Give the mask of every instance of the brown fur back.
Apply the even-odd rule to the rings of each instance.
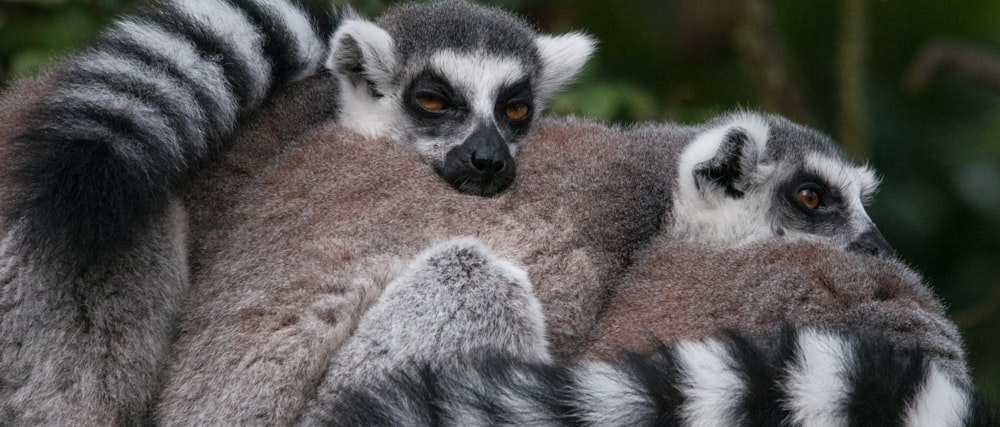
[[[967,376],[961,339],[954,324],[947,320],[942,306],[917,273],[897,261],[856,254],[825,246],[803,242],[792,243],[776,241],[732,249],[711,248],[659,239],[649,253],[624,279],[596,328],[588,354],[593,357],[611,358],[625,350],[646,351],[654,342],[688,338],[704,338],[725,329],[762,333],[775,330],[784,323],[838,332],[859,333],[881,333],[900,344],[920,344],[959,378]]]
[[[805,244],[764,244],[726,251],[657,240],[646,253],[651,240],[668,222],[680,130],[654,127],[624,129],[578,120],[546,120],[525,140],[518,158],[519,178],[508,191],[492,199],[458,194],[415,155],[386,140],[366,140],[330,124],[314,132],[309,123],[298,126],[295,114],[322,107],[323,98],[289,97],[262,111],[237,141],[220,171],[194,183],[188,200],[192,218],[194,290],[167,373],[167,383],[157,415],[166,424],[221,423],[288,424],[324,373],[329,361],[385,286],[423,249],[452,237],[466,235],[480,239],[500,256],[525,266],[545,311],[553,353],[561,361],[575,357],[591,339],[593,328],[613,292],[614,297],[600,322],[592,354],[609,355],[621,348],[641,348],[651,334],[663,339],[705,336],[724,326],[762,330],[788,319],[804,326],[884,328],[905,338],[916,328],[932,327],[926,335],[939,340],[941,355],[961,361],[961,346],[953,326],[942,317],[940,306],[915,274],[900,265]],[[256,153],[257,146],[287,146],[275,156]],[[300,142],[287,143],[298,132],[308,136]]]
[[[576,354],[603,304],[609,282],[620,276],[636,251],[655,233],[663,220],[668,189],[663,146],[650,134],[626,144],[628,131],[580,121],[543,121],[518,156],[519,179],[509,191],[493,199],[458,194],[414,154],[383,140],[366,140],[329,125],[270,164],[247,158],[233,163],[251,162],[242,184],[229,186],[233,181],[199,182],[194,186],[204,195],[231,193],[222,204],[191,198],[192,235],[209,243],[197,243],[192,278],[195,287],[172,359],[158,416],[166,423],[221,422],[287,424],[324,371],[331,356],[351,332],[358,318],[413,256],[430,245],[458,235],[476,236],[502,256],[525,266],[546,309],[554,351],[563,358]],[[265,125],[262,132],[245,134],[243,138],[274,142]],[[237,141],[231,159],[238,159],[246,141]]]

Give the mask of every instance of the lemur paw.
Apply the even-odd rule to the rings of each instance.
[[[418,256],[403,274],[388,286],[382,298],[365,320],[391,330],[380,332],[385,337],[392,337],[397,351],[423,358],[433,354],[442,356],[467,352],[483,347],[508,350],[516,354],[527,354],[531,359],[548,360],[544,335],[545,324],[541,308],[525,271],[509,262],[498,258],[478,240],[467,237],[459,237],[431,247]]]

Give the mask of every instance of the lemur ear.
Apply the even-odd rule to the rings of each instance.
[[[357,87],[363,84],[375,85],[371,89],[377,92],[391,83],[396,67],[394,42],[391,36],[384,30],[372,22],[356,16],[348,16],[331,37],[330,54],[325,64],[328,69],[337,75],[345,76]]]
[[[758,172],[758,143],[747,129],[740,127],[732,127],[725,132],[716,152],[712,158],[697,164],[694,168],[695,178],[700,189],[706,186],[715,186],[724,190],[727,195],[734,198],[741,198],[753,182],[753,175]]]
[[[542,69],[536,85],[536,95],[538,100],[545,102],[559,89],[574,80],[596,48],[596,40],[585,34],[576,32],[556,36],[546,35],[540,35],[535,38],[535,44],[541,61]]]

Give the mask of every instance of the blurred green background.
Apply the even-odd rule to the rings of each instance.
[[[500,0],[490,2],[525,14],[546,31],[585,30],[600,39],[600,50],[578,83],[552,103],[553,112],[582,114],[620,122],[647,120],[699,121],[732,108],[745,107],[780,113],[833,135],[857,160],[870,162],[884,177],[880,193],[871,209],[874,219],[901,256],[925,274],[963,330],[977,384],[1000,405],[1000,107],[1000,3],[995,0],[934,1],[930,0],[675,0],[616,2],[589,0]],[[0,0],[0,88],[17,76],[30,75],[50,61],[85,45],[113,16],[137,3],[129,0]],[[349,3],[371,17],[392,1],[364,0]]]

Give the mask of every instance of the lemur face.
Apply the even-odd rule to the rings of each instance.
[[[854,165],[816,153],[809,153],[793,172],[786,174],[771,187],[773,228],[776,234],[804,238],[811,236],[829,240],[852,251],[876,255],[891,255],[895,253],[866,213],[865,206],[877,190],[878,180],[871,169]]]
[[[340,82],[341,102],[340,122],[351,129],[372,137],[387,136],[414,150],[447,182],[461,192],[483,196],[492,196],[508,188],[516,177],[515,155],[518,143],[552,94],[575,77],[594,49],[594,41],[587,36],[575,33],[561,36],[538,35],[520,19],[503,11],[461,2],[406,4],[391,11],[376,24],[353,16],[347,17],[334,35],[328,67]]]
[[[447,50],[433,55],[425,68],[415,75],[401,97],[404,127],[407,131],[403,138],[409,146],[413,147],[450,184],[462,192],[490,196],[502,191],[512,183],[516,174],[514,158],[518,142],[528,130],[534,117],[535,103],[530,68],[517,59],[493,56],[483,52],[461,54]]]
[[[724,245],[736,245],[772,238],[822,241],[847,250],[889,257],[894,252],[865,211],[865,204],[876,191],[878,180],[871,169],[851,163],[831,140],[816,132],[778,117],[738,112],[717,120],[705,130],[697,134],[681,155],[672,232],[678,239]]]

